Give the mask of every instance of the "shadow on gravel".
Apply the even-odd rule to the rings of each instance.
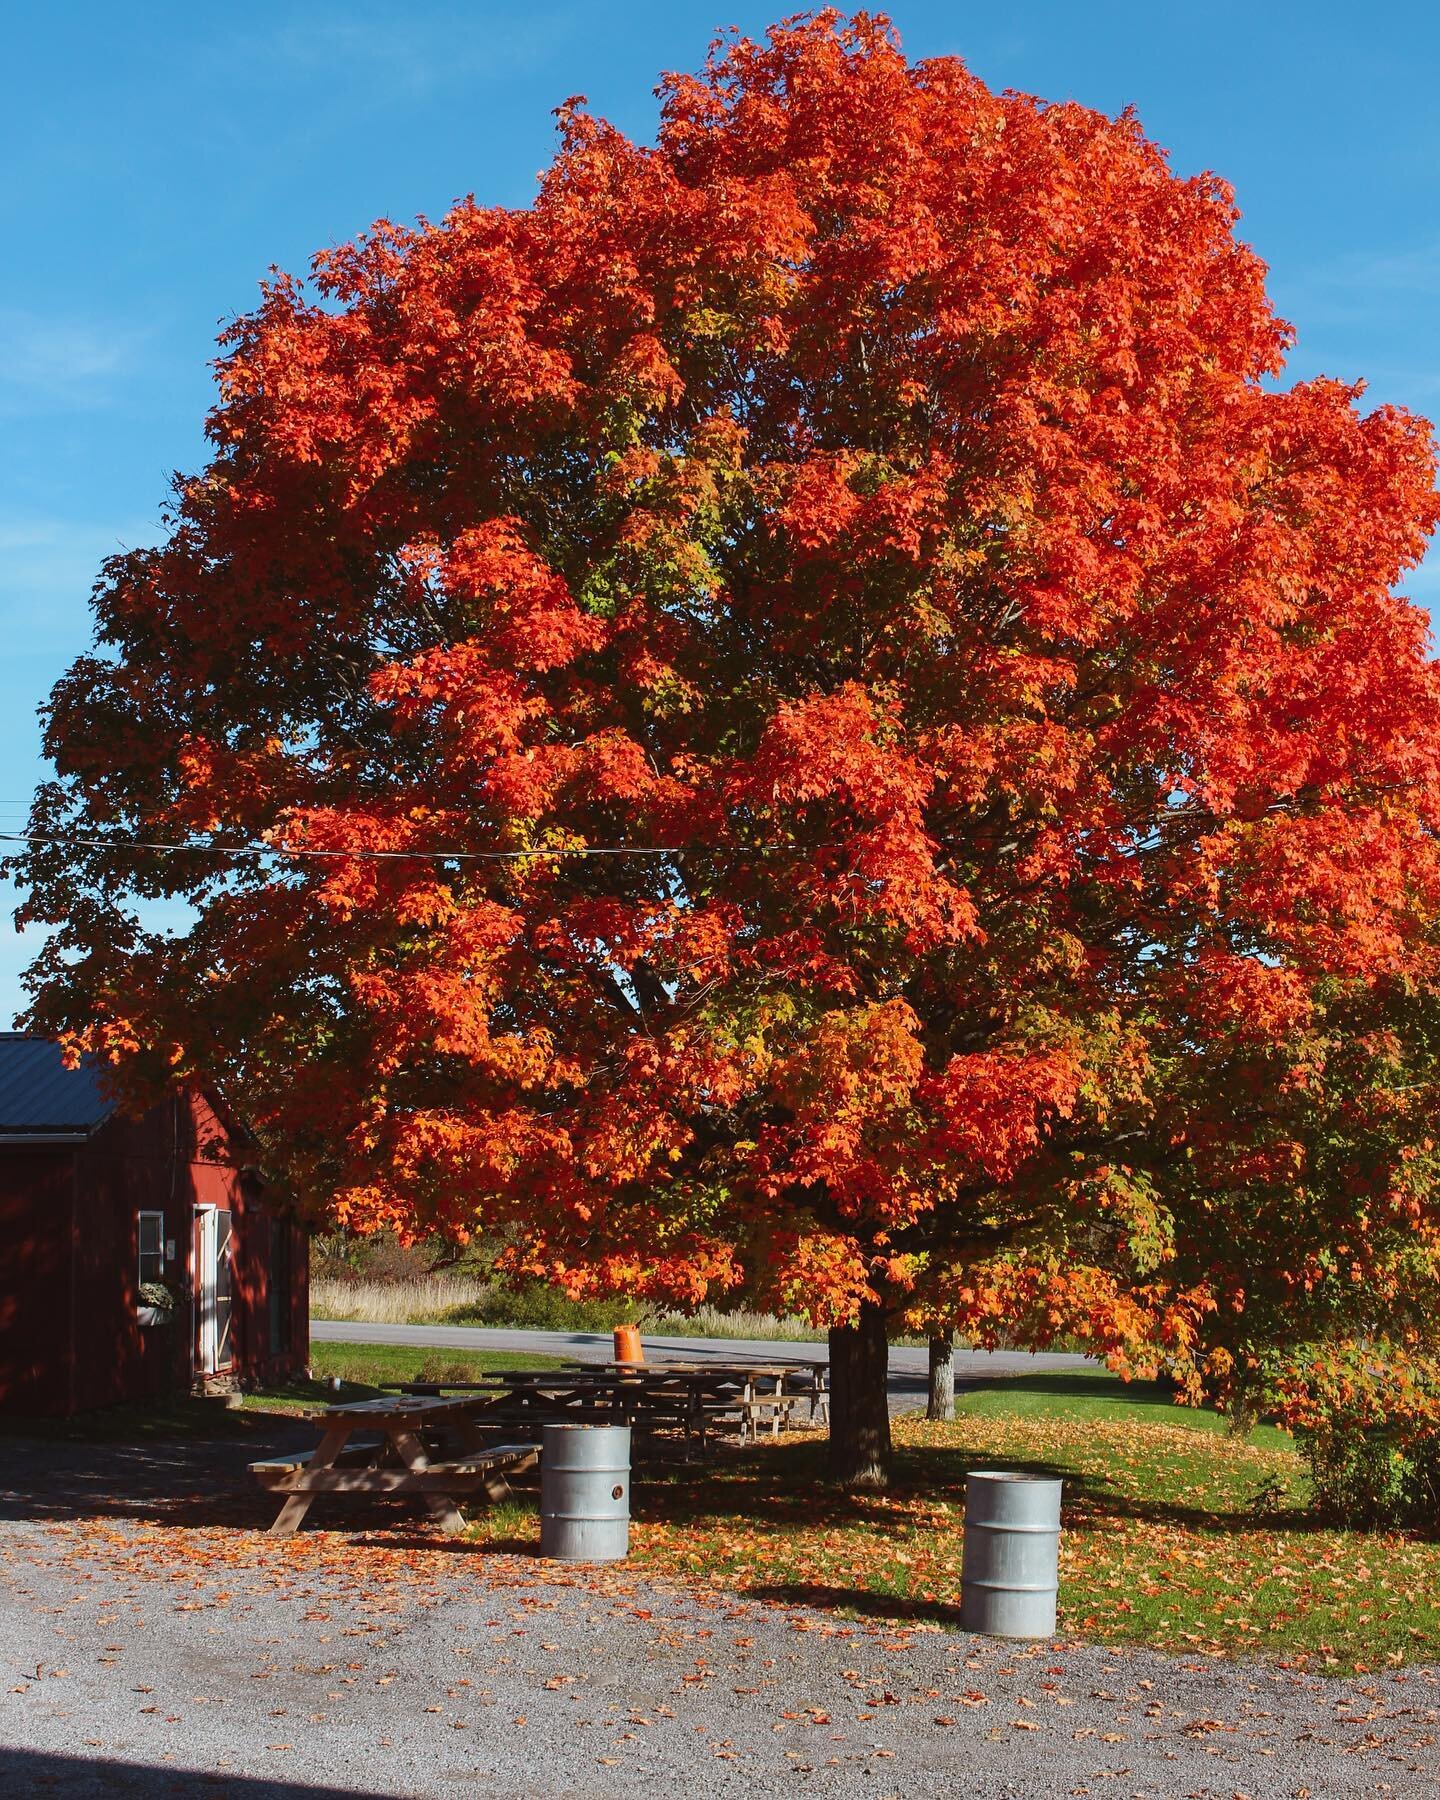
[[[755,1586],[746,1590],[746,1598],[753,1597],[788,1606],[799,1606],[891,1621],[912,1621],[935,1624],[950,1630],[961,1631],[961,1607],[943,1602],[916,1600],[885,1592],[874,1592],[853,1586],[841,1586],[815,1582]]]
[[[316,1442],[315,1427],[275,1415],[253,1414],[254,1427],[238,1439],[91,1443],[0,1436],[0,1522],[47,1522],[102,1519],[190,1529],[224,1528],[240,1532],[266,1532],[274,1520],[281,1500],[260,1488],[249,1472],[248,1463],[283,1454],[309,1454]],[[394,1547],[398,1530],[417,1548],[479,1548],[461,1540],[415,1533],[419,1512],[412,1496],[320,1496],[302,1528],[360,1533],[385,1532],[384,1544]],[[515,1554],[533,1553],[533,1544],[515,1544]]]
[[[223,1800],[232,1794],[238,1800],[299,1800],[303,1797],[353,1796],[360,1791],[293,1781],[189,1770],[96,1757],[81,1757],[6,1747],[0,1769],[0,1795],[6,1798],[42,1794],[74,1796],[139,1796],[204,1795]]]
[[[478,1539],[394,1528],[387,1528],[383,1536],[370,1535],[372,1527],[364,1527],[365,1535],[356,1532],[349,1540],[351,1548],[358,1550],[370,1548],[394,1551],[421,1551],[466,1558],[501,1556],[538,1559],[539,1547],[537,1512],[537,1530],[529,1537],[497,1536]]]
[[[914,1373],[892,1370],[889,1374],[887,1384],[893,1410],[895,1401],[924,1400],[928,1395],[928,1377],[924,1372]],[[990,1385],[988,1381],[977,1381],[966,1383],[957,1378],[956,1391]]]
[[[0,1439],[0,1520],[23,1521],[106,1518],[185,1526],[225,1525],[264,1529],[274,1517],[276,1501],[258,1489],[248,1471],[248,1463],[285,1450],[314,1447],[314,1429],[267,1417],[240,1441],[195,1440],[135,1443],[58,1441],[7,1436]]]
[[[1023,1461],[940,1444],[901,1446],[888,1503],[844,1492],[827,1483],[824,1437],[800,1432],[789,1438],[717,1456],[707,1465],[637,1468],[637,1519],[699,1535],[757,1531],[782,1544],[791,1534],[862,1525],[885,1530],[897,1517],[885,1505],[939,1507],[959,1522],[968,1468],[999,1465],[1065,1479],[1067,1516],[1072,1523],[1135,1520],[1189,1527],[1210,1538],[1242,1539],[1253,1533],[1324,1530],[1316,1520],[1292,1511],[1247,1512],[1242,1494],[1227,1507],[1192,1505],[1190,1478],[1137,1483],[1127,1466],[1084,1472],[1066,1462]],[[0,1434],[0,1520],[37,1522],[102,1518],[181,1527],[263,1531],[272,1523],[278,1502],[255,1485],[246,1465],[263,1457],[313,1449],[315,1427],[280,1415],[254,1412],[217,1420],[221,1435],[128,1441]],[[381,1531],[458,1554],[534,1554],[534,1541],[517,1536],[513,1520],[497,1518],[490,1537],[478,1512],[476,1536],[454,1541],[422,1532],[412,1500],[349,1496],[317,1503],[307,1524],[364,1536]],[[1023,1377],[1023,1391],[1035,1396],[1084,1397],[1095,1392],[1094,1376],[1057,1370]],[[1138,1383],[1133,1390],[1109,1388],[1107,1404],[1154,1404],[1158,1390]],[[974,1386],[1010,1388],[1013,1378],[1001,1377]],[[1213,1449],[1215,1441],[1196,1437],[1196,1454]],[[864,1601],[858,1582],[845,1603]],[[795,1570],[801,1585],[811,1572]],[[893,1608],[893,1595],[876,1603]]]

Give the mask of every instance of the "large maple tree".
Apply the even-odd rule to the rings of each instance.
[[[1422,613],[1392,591],[1437,518],[1429,427],[1332,379],[1277,386],[1288,341],[1223,181],[1177,177],[1134,120],[989,90],[954,58],[909,64],[884,20],[823,14],[715,46],[703,74],[665,78],[657,143],[639,146],[571,101],[533,206],[458,204],[440,224],[391,225],[316,257],[308,282],[279,275],[224,337],[208,467],[175,486],[167,542],[111,561],[95,594],[99,644],[54,690],[47,739],[59,776],[40,793],[21,869],[28,917],[57,927],[35,970],[34,1023],[107,1055],[124,1092],[200,1077],[227,1091],[307,1204],[354,1227],[488,1235],[516,1269],[587,1289],[697,1301],[736,1292],[834,1327],[837,1473],[883,1479],[885,1333],[898,1318],[978,1335],[1072,1333],[1124,1364],[1167,1363],[1184,1383],[1244,1384],[1280,1341],[1386,1339],[1420,1361],[1437,1288],[1432,1144],[1439,693]],[[168,936],[142,925],[150,900],[184,901],[189,927]]]

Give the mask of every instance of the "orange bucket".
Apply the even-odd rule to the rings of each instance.
[[[644,1363],[644,1355],[639,1328],[630,1324],[613,1327],[614,1358],[617,1363]]]

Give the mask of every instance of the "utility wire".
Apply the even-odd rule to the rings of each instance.
[[[515,861],[554,857],[628,857],[718,855],[766,855],[778,852],[806,855],[822,850],[849,849],[854,840],[803,844],[787,841],[700,846],[557,846],[515,850],[467,850],[447,848],[428,850],[334,849],[257,842],[235,845],[208,843],[171,843],[145,840],[55,835],[0,830],[0,841],[50,847],[92,848],[109,851],[212,855],[227,858],[258,856],[297,859],[388,861]],[[1167,826],[1193,823],[1177,817],[1148,821],[1150,834],[1162,832]],[[978,840],[970,837],[963,839],[934,839],[936,847],[963,847]],[[1018,848],[1018,841],[1005,847]]]
[[[704,847],[664,846],[610,846],[556,847],[502,851],[443,849],[428,850],[323,849],[253,842],[245,845],[182,844],[0,831],[0,841],[59,847],[77,847],[170,854],[208,854],[226,857],[260,856],[352,860],[423,861],[461,860],[500,861],[565,856],[681,856],[693,854],[765,854],[778,850],[809,854],[812,850],[847,847],[839,842],[804,845],[778,842]]]

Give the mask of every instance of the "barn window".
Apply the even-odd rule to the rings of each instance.
[[[141,1286],[162,1281],[165,1267],[164,1212],[141,1210],[138,1214],[138,1281]]]

